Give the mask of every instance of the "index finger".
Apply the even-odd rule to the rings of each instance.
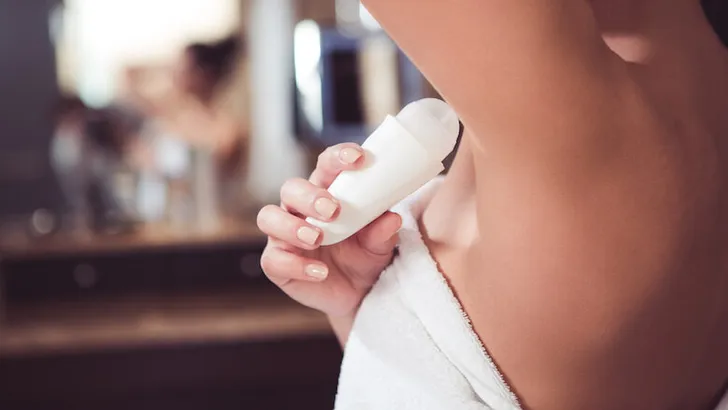
[[[360,146],[354,143],[343,143],[327,148],[324,152],[319,155],[316,168],[310,176],[309,181],[316,186],[324,188],[328,188],[338,175],[343,171],[356,169],[363,163],[364,151]]]

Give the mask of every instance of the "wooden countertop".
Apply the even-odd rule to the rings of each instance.
[[[143,225],[133,232],[124,234],[79,236],[63,232],[40,238],[33,238],[19,233],[0,236],[0,256],[7,259],[22,259],[82,254],[119,253],[153,251],[169,249],[182,249],[236,245],[263,244],[266,238],[258,229],[253,220],[230,220],[222,222],[219,228],[204,230],[171,226],[163,224],[155,224]]]
[[[7,310],[5,319],[0,326],[0,357],[33,356],[68,352],[111,349],[187,343],[255,341],[307,336],[326,336],[332,334],[326,318],[318,312],[302,307],[277,290],[252,290],[173,295],[140,295],[79,301],[49,302],[27,306],[16,306]]]

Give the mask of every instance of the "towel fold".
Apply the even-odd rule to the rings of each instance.
[[[520,408],[516,399],[505,384],[465,318],[460,306],[431,257],[418,229],[417,220],[429,198],[440,183],[436,179],[394,209],[403,217],[403,227],[400,232],[399,255],[384,273],[362,304],[347,344],[340,377],[336,405],[337,410],[391,409],[406,410],[452,409],[457,410],[514,410]]]

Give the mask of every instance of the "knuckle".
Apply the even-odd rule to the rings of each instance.
[[[286,181],[281,189],[281,193],[280,194],[282,202],[287,205],[293,205],[289,202],[300,202],[301,198],[306,196],[313,185],[307,180],[300,178],[297,178]]]
[[[281,185],[280,192],[279,192],[281,197],[283,197],[286,193],[286,192],[290,191],[293,183],[293,181],[292,179],[288,179]]]
[[[309,184],[307,180],[300,178],[292,178],[285,181],[281,187],[281,191],[280,189],[281,196],[297,191],[299,188],[305,184]]]
[[[316,168],[325,170],[331,167],[332,158],[335,157],[337,150],[338,152],[337,146],[333,146],[325,149],[318,157],[317,164]]]
[[[317,167],[319,167],[325,163],[328,153],[331,148],[328,148],[326,149],[318,155],[317,160]]]
[[[260,229],[264,229],[267,220],[270,215],[275,212],[278,207],[274,205],[265,205],[259,212],[256,219],[257,224]]]
[[[297,177],[298,178],[294,178],[290,179],[291,186],[306,186],[310,185],[310,184],[308,180],[303,178]]]

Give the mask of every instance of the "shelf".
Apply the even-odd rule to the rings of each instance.
[[[159,251],[170,249],[198,249],[208,247],[217,247],[229,245],[259,245],[265,243],[265,237],[258,229],[254,221],[240,220],[232,220],[221,223],[219,229],[204,230],[171,226],[164,224],[155,224],[145,225],[131,233],[111,235],[99,235],[79,236],[62,232],[41,238],[33,238],[21,232],[7,233],[0,235],[0,256],[5,259],[16,260],[85,254],[86,255]]]
[[[59,301],[9,307],[4,321],[0,326],[0,357],[32,356],[94,350],[122,349],[176,344],[259,341],[331,335],[326,317],[319,313],[296,304],[278,290],[264,290],[168,295],[140,295],[90,300]]]

